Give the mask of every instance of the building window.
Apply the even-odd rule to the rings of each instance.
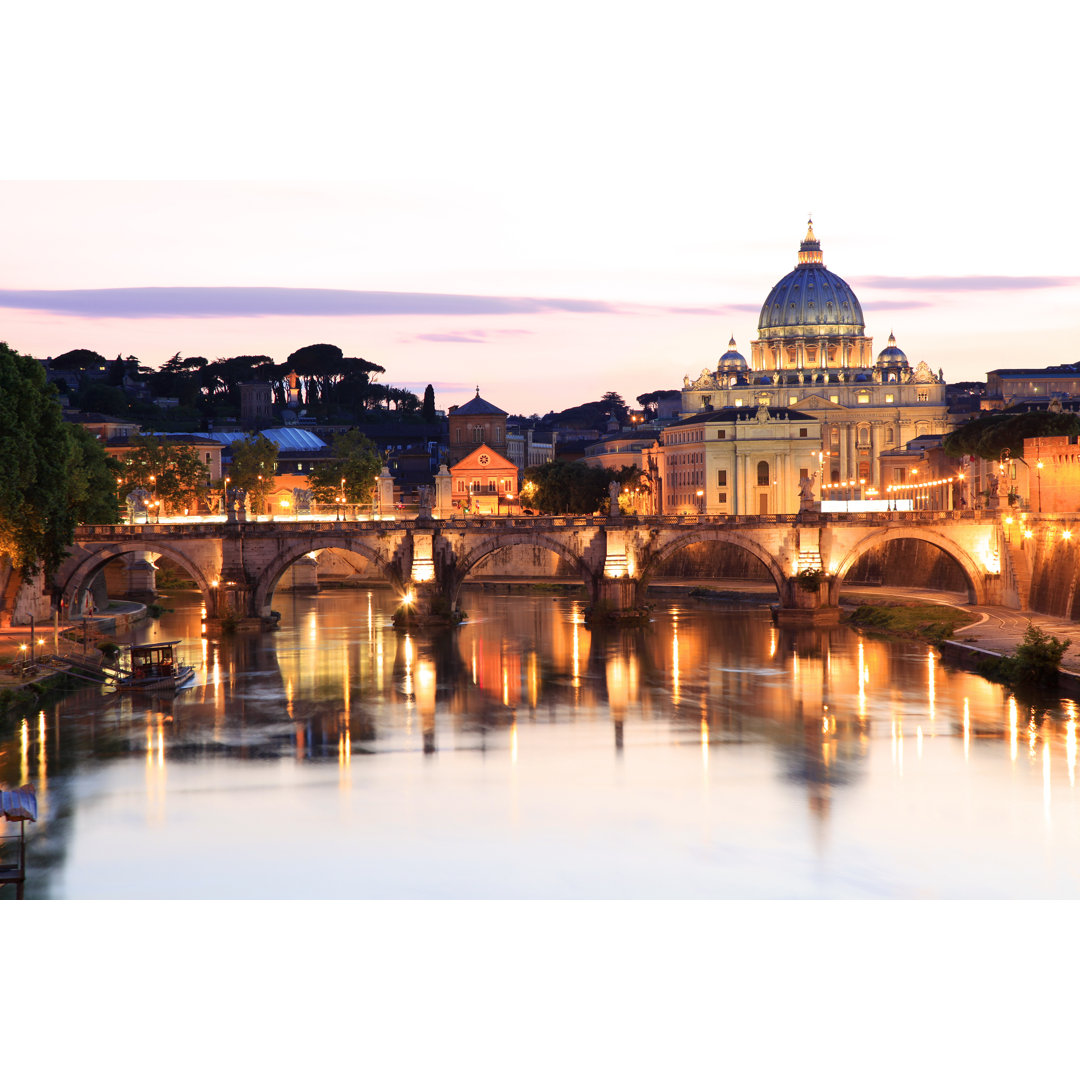
[[[928,391],[924,390],[918,390],[916,394],[916,398],[917,402],[928,402]]]
[[[830,446],[833,448],[839,449],[840,441],[840,433],[839,428],[833,427],[830,431]]]
[[[718,470],[717,479],[717,483],[719,487],[725,487],[727,484],[727,473],[726,469]]]
[[[720,504],[727,504],[727,492],[722,492],[717,495],[717,502]]]
[[[809,470],[806,468],[800,468],[800,479],[805,479],[809,478]]]
[[[885,396],[885,403],[889,404],[894,403],[895,399],[895,395],[891,393],[887,393]]]
[[[834,404],[839,404],[839,395],[830,395],[829,401]]]
[[[857,442],[859,446],[868,446],[870,442],[870,431],[868,426],[860,426],[857,430]]]
[[[868,404],[870,400],[869,393],[865,392],[859,392],[857,395],[857,403],[862,404]]]
[[[726,439],[726,429],[718,429],[717,434],[717,439]]]
[[[799,438],[808,438],[808,428],[799,428]]]
[[[797,404],[799,399],[796,395],[789,395],[789,405],[793,405]]]
[[[744,399],[740,398],[736,398],[734,403],[735,407],[744,407]]]
[[[757,480],[758,486],[766,486],[770,483],[769,476],[769,464],[765,461],[759,461],[757,468]]]

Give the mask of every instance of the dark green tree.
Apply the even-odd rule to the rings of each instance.
[[[435,397],[432,384],[428,384],[424,392],[421,412],[424,422],[429,423],[434,423],[436,419]]]
[[[526,470],[521,500],[522,505],[543,514],[578,514],[591,513],[607,508],[608,485],[616,475],[610,470],[591,467],[580,461],[570,462],[555,460]]]
[[[611,417],[617,420],[620,426],[625,425],[628,418],[628,409],[622,396],[616,392],[612,391],[605,393],[602,397],[601,402],[608,412]]]
[[[365,503],[370,501],[375,480],[383,466],[383,461],[375,444],[358,430],[349,430],[337,436],[332,443],[332,457],[318,463],[310,476],[310,485],[315,498],[322,502],[331,502],[342,494],[349,503]]]
[[[1021,413],[1008,413],[996,412],[977,417],[948,435],[943,442],[944,452],[954,457],[973,455],[989,460],[997,459],[1007,448],[1013,457],[1022,457],[1024,439],[1061,435],[1080,435],[1080,417],[1072,413],[1041,411]]]
[[[122,500],[136,487],[151,491],[161,504],[160,512],[169,513],[180,509],[201,496],[208,483],[208,471],[193,448],[175,443],[158,436],[139,436],[133,438],[131,449],[121,461],[119,495]]]
[[[119,500],[122,470],[119,461],[106,453],[97,438],[79,425],[67,425],[72,444],[71,477],[71,496],[78,524],[111,524],[120,521]]]
[[[64,424],[55,390],[47,383],[43,366],[33,357],[22,355],[0,341],[0,555],[8,556],[16,573],[10,577],[27,579],[40,568],[50,575],[59,564],[72,540],[78,516],[78,490],[74,474],[75,444],[69,425]]]
[[[265,505],[274,489],[274,480],[279,447],[260,433],[233,442],[231,450],[232,460],[229,470],[231,484],[247,492],[254,512],[259,513],[265,512]]]
[[[68,371],[79,372],[91,369],[97,370],[106,367],[108,362],[104,356],[92,350],[84,349],[75,349],[62,354],[50,360],[50,368],[55,371]]]

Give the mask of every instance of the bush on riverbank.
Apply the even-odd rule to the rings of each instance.
[[[875,632],[926,641],[934,645],[939,645],[953,635],[957,630],[973,621],[970,613],[957,608],[936,604],[879,604],[858,606],[847,620],[854,625]]]
[[[1013,654],[981,660],[977,668],[978,673],[985,678],[1014,687],[1051,687],[1057,684],[1060,663],[1071,642],[1046,633],[1029,621],[1023,640]]]

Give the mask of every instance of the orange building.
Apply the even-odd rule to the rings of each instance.
[[[1080,510],[1080,436],[1059,435],[1024,439],[1022,465],[1028,466],[1017,471],[1015,461],[1009,462],[1012,472],[1016,473],[1017,487],[1027,509],[1039,513],[1075,513]]]
[[[476,396],[464,405],[450,407],[448,414],[449,440],[449,463],[453,465],[463,461],[482,445],[500,455],[505,455],[507,451],[507,413],[481,398],[477,387]]]
[[[449,469],[452,480],[452,506],[469,512],[485,514],[514,513],[516,507],[518,492],[518,471],[515,464],[485,444],[479,447]]]

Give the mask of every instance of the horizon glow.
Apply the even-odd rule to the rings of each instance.
[[[325,340],[387,368],[381,381],[420,392],[432,382],[441,409],[480,393],[509,412],[547,412],[617,391],[628,401],[714,367],[732,335],[748,357],[761,305],[773,284],[792,269],[810,211],[827,266],[855,288],[877,353],[892,331],[913,365],[923,360],[951,382],[984,379],[988,370],[1076,361],[1080,291],[1069,151],[1060,133],[1071,91],[1068,35],[1046,38],[1036,9],[1009,27],[916,3],[902,23],[881,23],[856,4],[832,5],[821,21],[830,31],[806,33],[804,7],[723,13],[676,1],[658,18],[605,3],[551,4],[542,13],[483,3],[350,13],[315,2],[303,23],[253,22],[233,6],[197,4],[149,53],[125,26],[137,8],[107,1],[93,13],[76,11],[58,34],[47,13],[15,12],[14,30],[56,38],[49,79],[41,80],[31,55],[16,51],[10,79],[34,85],[35,95],[15,113],[0,189],[0,340],[41,358],[81,347],[158,366],[173,355],[268,354],[279,362],[304,345]],[[161,73],[190,59],[218,65],[219,79],[177,79]],[[289,75],[266,77],[266,56],[288,57]],[[1011,79],[989,79],[993,58],[1008,56]],[[82,47],[93,23],[93,55]]]

